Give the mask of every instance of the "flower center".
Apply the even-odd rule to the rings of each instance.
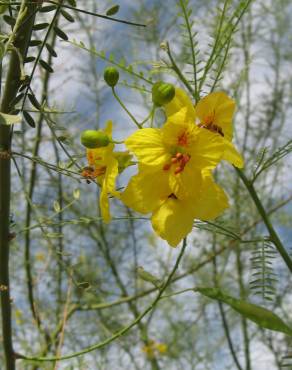
[[[170,160],[170,162],[165,164],[163,167],[163,170],[166,171],[171,170],[169,169],[173,166],[175,166],[174,174],[176,175],[180,173],[184,170],[184,168],[191,158],[189,154],[184,154],[180,152],[177,152]]]
[[[188,135],[186,131],[185,131],[180,135],[179,135],[177,143],[177,145],[181,146],[185,146],[184,147],[188,145]]]

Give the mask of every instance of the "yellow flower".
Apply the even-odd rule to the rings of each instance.
[[[121,196],[121,200],[129,207],[143,214],[152,213],[151,221],[153,228],[158,235],[169,243],[173,247],[177,246],[182,239],[192,230],[194,219],[208,220],[213,219],[222,213],[224,209],[228,207],[228,200],[223,190],[213,182],[211,175],[209,171],[203,171],[202,176],[202,185],[199,190],[188,194],[180,192],[174,193],[169,184],[167,171],[162,172],[152,166],[140,164],[138,174],[132,177],[127,187]]]
[[[221,136],[221,139],[224,143],[224,147],[225,147],[222,159],[226,160],[237,167],[242,168],[244,164],[241,156],[231,142],[233,133],[232,121],[235,109],[235,102],[223,92],[214,92],[201,99],[195,107],[192,105],[192,101],[184,91],[178,88],[176,90],[175,98],[165,107],[167,116],[171,116],[182,109],[187,109],[188,114],[199,127],[207,129],[211,132],[216,133],[216,136]]]
[[[147,345],[146,345],[142,347],[142,351],[150,358],[154,358],[156,356],[154,355],[164,354],[166,353],[168,348],[166,344],[164,343],[159,343],[153,340],[150,340]]]
[[[90,165],[84,169],[82,173],[83,176],[89,179],[95,179],[101,187],[100,200],[100,204],[101,214],[103,219],[107,224],[111,219],[109,206],[108,193],[109,193],[115,196],[119,196],[119,194],[115,189],[115,182],[118,175],[118,161],[113,151],[114,147],[114,143],[110,143],[107,146],[94,149],[86,149],[88,164]],[[104,131],[111,139],[112,131],[112,122],[108,121]]]
[[[173,193],[180,197],[195,195],[200,189],[202,182],[202,170],[210,170],[215,168],[223,156],[224,146],[220,136],[215,135],[208,130],[203,130],[194,124],[194,117],[189,114],[188,106],[183,108],[171,115],[161,129],[155,128],[147,128],[135,131],[125,142],[126,146],[136,155],[140,163],[155,168],[158,177],[166,177],[172,194]],[[160,179],[157,185],[160,188]]]
[[[165,354],[167,352],[168,346],[164,343],[157,343],[156,342],[155,347],[160,354]]]

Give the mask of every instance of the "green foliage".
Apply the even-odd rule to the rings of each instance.
[[[292,328],[285,324],[281,318],[271,311],[257,305],[233,297],[225,294],[218,288],[195,288],[194,291],[198,292],[208,297],[224,303],[228,305],[244,317],[254,322],[261,327],[271,330],[276,331],[292,336]]]
[[[275,249],[272,244],[267,241],[266,242],[258,243],[252,253],[251,261],[252,263],[252,269],[253,271],[251,275],[252,277],[250,281],[250,288],[253,294],[260,296],[262,298],[263,302],[268,301],[273,301],[276,289],[275,286],[278,280],[276,275],[273,269],[273,261],[276,257],[277,253]]]
[[[254,172],[253,179],[253,181],[255,181],[261,173],[267,170],[272,166],[276,164],[282,159],[288,155],[292,152],[292,139],[285,144],[276,150],[270,157],[265,160],[264,160],[267,150],[264,150],[260,156],[260,160]]]

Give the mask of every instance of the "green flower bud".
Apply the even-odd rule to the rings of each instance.
[[[119,74],[118,70],[114,67],[106,67],[104,71],[104,78],[105,82],[111,87],[114,87],[118,82],[119,78]]]
[[[152,100],[155,105],[159,107],[164,105],[168,103],[174,98],[175,94],[175,87],[171,84],[165,83],[161,81],[156,83],[155,83],[152,88]]]
[[[81,138],[81,144],[87,148],[92,149],[107,146],[110,142],[110,138],[103,131],[99,130],[100,131],[94,130],[87,130],[82,133]]]

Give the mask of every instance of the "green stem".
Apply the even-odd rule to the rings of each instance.
[[[248,180],[244,173],[239,169],[235,168],[239,176],[247,189],[255,204],[259,212],[268,231],[269,231],[270,239],[273,242],[284,261],[291,272],[292,272],[292,261],[290,257],[282,243],[269,218],[260,200],[254,187],[252,182]]]
[[[119,97],[118,96],[115,91],[114,87],[112,87],[112,91],[115,98],[119,103],[121,106],[133,121],[140,130],[142,127],[142,126],[130,112],[126,107]]]
[[[182,82],[189,91],[193,97],[195,94],[192,88],[189,83],[184,76],[180,70],[180,69],[177,65],[171,53],[168,43],[167,44],[167,49],[166,47],[167,54],[171,62],[172,68]]]
[[[189,21],[189,17],[187,13],[187,9],[183,0],[180,0],[180,4],[182,11],[184,15],[185,23],[187,30],[190,44],[192,59],[193,70],[194,80],[194,87],[195,89],[194,94],[195,102],[197,103],[199,99],[198,89],[197,76],[197,65],[195,48],[194,39],[192,33],[192,29],[191,25]]]
[[[62,7],[65,8],[81,13],[97,17],[112,21],[129,25],[133,26],[142,27],[146,27],[146,25],[144,24],[137,23],[128,21],[126,20],[110,17],[111,16],[102,15],[98,13],[92,12],[67,5],[63,4]],[[48,3],[55,4],[57,5],[56,1],[48,1]]]

